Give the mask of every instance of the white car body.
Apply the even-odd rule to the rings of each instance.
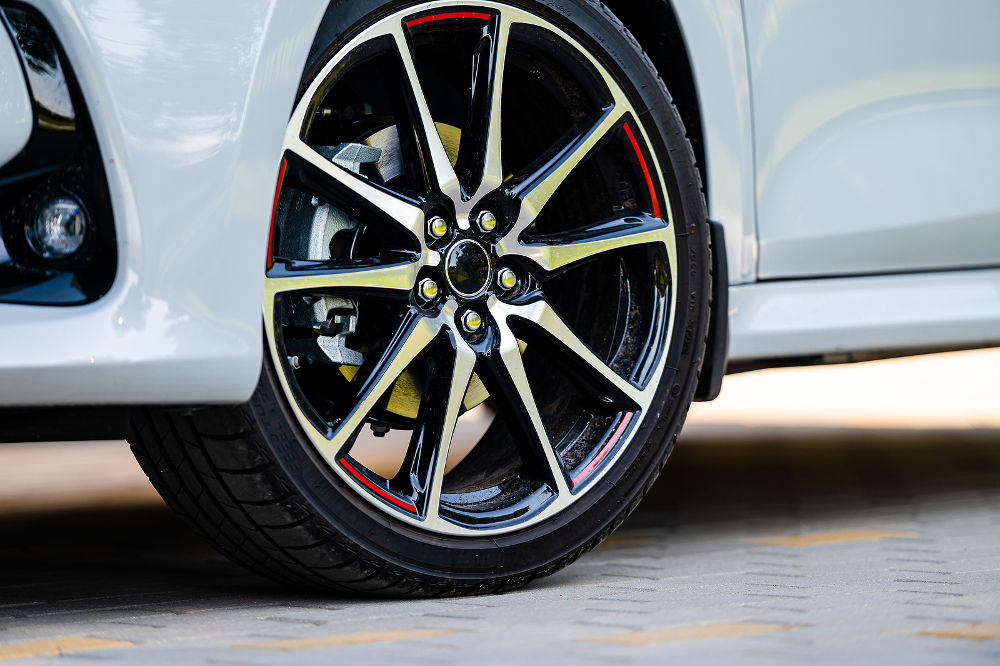
[[[800,359],[831,361],[938,350],[1000,345],[1000,44],[1000,5],[993,0],[911,1],[672,0],[689,57],[701,118],[709,218],[723,224],[728,248],[730,365],[752,367]],[[244,0],[235,4],[181,0],[30,0],[55,29],[88,104],[109,181],[118,245],[117,275],[109,293],[87,305],[61,307],[0,303],[0,405],[231,403],[247,400],[256,385],[262,358],[261,310],[265,249],[283,136],[308,52],[329,0]],[[0,28],[0,165],[22,149],[30,131],[30,107],[8,35]]]

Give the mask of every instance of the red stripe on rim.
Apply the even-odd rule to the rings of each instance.
[[[492,17],[489,13],[473,12],[451,12],[426,16],[411,20],[406,23],[408,28],[412,28],[418,25],[438,20],[453,19],[469,19],[488,20]]]
[[[267,255],[267,268],[270,269],[273,265],[273,235],[277,205],[287,165],[287,161],[283,159],[281,164],[274,195],[269,233]]]
[[[615,445],[634,414],[635,413],[625,413],[621,421],[611,436],[594,459],[578,474],[572,480],[573,485],[576,486],[583,479],[593,471],[606,456]]]
[[[340,458],[339,462],[351,475],[358,479],[361,483],[384,499],[412,513],[416,513],[417,510],[415,506],[401,500],[397,497],[374,484],[352,466],[348,462],[345,458]]]
[[[644,158],[637,141],[627,121],[624,125],[625,131],[634,149],[643,172],[652,202],[654,216],[660,219],[660,210],[657,196],[656,196],[651,176]]]

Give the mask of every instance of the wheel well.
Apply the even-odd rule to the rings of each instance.
[[[708,186],[701,112],[689,57],[681,28],[670,3],[666,0],[603,0],[604,4],[619,18],[638,41],[655,66],[666,85],[680,114],[694,151],[698,169],[701,173],[704,190],[707,196]]]

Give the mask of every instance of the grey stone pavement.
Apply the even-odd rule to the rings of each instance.
[[[0,661],[12,664],[202,664],[455,663],[600,662],[713,663],[1000,664],[1000,429],[897,430],[715,427],[690,428],[651,494],[613,538],[566,570],[520,591],[499,596],[435,600],[402,601],[311,595],[284,589],[250,575],[209,550],[161,505],[125,499],[86,509],[61,507],[0,517]]]

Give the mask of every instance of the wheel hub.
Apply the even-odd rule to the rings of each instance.
[[[485,292],[490,285],[492,274],[492,269],[489,254],[485,248],[477,241],[470,239],[461,239],[453,244],[448,251],[445,258],[445,274],[449,285],[455,294],[464,298],[474,298]]]

